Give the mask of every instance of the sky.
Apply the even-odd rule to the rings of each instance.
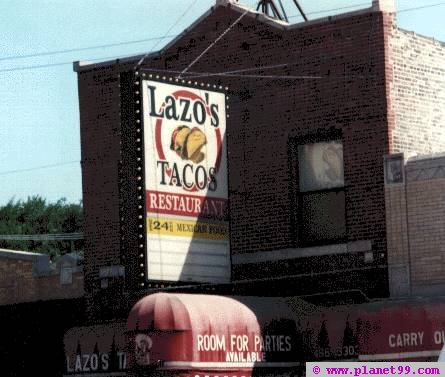
[[[67,202],[78,203],[82,197],[80,159],[80,135],[77,78],[71,63],[80,60],[96,61],[157,51],[183,30],[214,4],[216,0],[132,0],[128,2],[117,0],[20,0],[0,0],[0,206],[11,200],[24,200],[37,194],[51,203],[65,197]],[[445,1],[435,0],[397,0],[397,22],[399,27],[445,41]],[[371,6],[372,0],[298,0],[310,20]],[[292,24],[302,21],[292,0],[281,0]],[[239,0],[240,3],[256,8],[257,0]]]

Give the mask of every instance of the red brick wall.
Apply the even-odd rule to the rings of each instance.
[[[298,139],[333,128],[343,134],[347,209],[348,241],[372,239],[377,255],[386,251],[382,156],[389,151],[386,110],[385,53],[385,39],[382,13],[369,13],[306,26],[284,31],[246,17],[199,61],[189,70],[200,72],[232,70],[257,66],[291,63],[288,67],[257,72],[262,74],[300,76],[315,76],[320,78],[271,80],[249,79],[222,79],[223,84],[229,85],[229,117],[227,141],[229,150],[231,217],[231,245],[233,254],[279,249],[295,246],[292,229],[292,208],[290,198],[292,186],[289,175],[289,138]],[[211,16],[165,53],[166,67],[180,70],[191,61],[240,14],[220,8]],[[145,66],[162,68],[162,59],[155,59]],[[199,35],[206,36],[201,42]]]
[[[72,284],[60,285],[60,274],[41,276],[36,276],[34,272],[35,261],[31,260],[25,260],[4,258],[0,258],[0,305],[6,305],[25,302],[82,297],[84,293],[83,278],[83,272],[78,272],[74,273],[72,279]]]
[[[120,112],[119,77],[116,70],[109,68],[81,73],[78,77],[80,116],[82,159],[83,200],[84,212],[85,262],[85,280],[87,293],[97,288],[97,279],[99,266],[120,264],[119,196],[118,185],[118,166],[120,158]]]
[[[374,265],[386,263],[386,246],[382,156],[389,152],[385,65],[387,40],[382,13],[358,13],[347,17],[341,17],[307,24],[287,30],[266,24],[247,15],[191,68],[189,72],[216,72],[288,63],[286,67],[251,72],[257,74],[288,76],[293,78],[275,79],[212,77],[198,79],[207,82],[229,86],[229,115],[227,137],[229,156],[229,186],[231,221],[231,250],[235,254],[295,247],[292,199],[294,184],[291,178],[289,141],[303,140],[309,135],[323,134],[327,130],[335,130],[342,135],[344,152],[348,241],[371,239],[377,260]],[[99,68],[79,74],[83,160],[84,198],[86,225],[86,273],[90,274],[101,265],[119,263],[118,194],[117,168],[119,136],[117,71],[132,70],[134,63],[118,65],[117,69]],[[142,65],[144,69],[183,70],[241,15],[237,12],[220,7],[189,31],[159,56],[146,59]],[[383,283],[377,295],[385,295],[385,268],[374,276]],[[360,267],[362,262],[345,263],[341,258],[333,268]],[[130,248],[121,251],[127,255],[137,255],[137,250]],[[328,270],[330,261],[314,263]],[[351,288],[360,280],[359,276],[350,282]],[[242,277],[242,271],[235,271],[235,278]]]
[[[0,288],[0,302],[4,304],[14,302],[20,298],[24,301],[28,301],[35,297],[37,292],[37,288],[33,282],[33,261],[25,261],[5,259],[0,261],[0,275],[1,279]]]

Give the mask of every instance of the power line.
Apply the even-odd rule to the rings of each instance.
[[[38,69],[67,65],[71,65],[74,63],[71,61],[68,62],[52,63],[37,65],[26,66],[9,68],[0,69],[0,73],[5,72],[11,72],[16,71]],[[175,25],[191,8],[198,0],[194,0],[192,4],[185,11],[168,30],[166,35],[162,37],[151,38],[147,40],[158,40],[158,43],[154,45],[152,49],[147,53],[133,53],[132,55],[141,55],[145,54],[141,60],[145,59],[154,49],[162,39],[165,39],[178,36],[182,34],[172,35],[168,34]],[[76,49],[50,52],[39,54],[23,56],[24,57],[40,56],[45,55],[50,55],[65,52],[78,51],[86,49],[92,49],[109,46],[122,45],[141,42],[146,40],[137,41],[124,42],[100,46],[95,46],[89,47],[82,49]],[[131,57],[131,55],[125,54],[125,55],[103,57],[99,58],[89,59],[86,60],[93,61],[104,61],[110,59],[117,59],[122,58]],[[11,59],[14,57],[6,57],[5,59]]]
[[[77,161],[70,161],[68,162],[57,163],[55,164],[43,165],[30,168],[20,169],[1,172],[0,171],[0,175],[6,175],[30,171],[43,169],[61,166],[77,163],[77,164],[81,162]]]
[[[35,65],[19,67],[0,69],[0,73],[5,72],[11,72],[16,71],[38,69],[66,65],[70,65],[74,62],[70,61],[71,62],[52,63],[39,65]],[[445,1],[441,3],[439,3],[422,6],[410,8],[402,9],[396,12],[397,13],[420,10],[423,9],[445,5]],[[104,61],[108,59],[117,59],[127,57],[132,57],[127,54],[125,55],[115,56],[96,58],[87,60],[91,61]],[[345,7],[332,9],[324,11],[320,11],[308,13],[306,14],[311,14],[320,13],[343,9],[352,8],[352,6],[348,6],[350,7]],[[289,16],[289,18],[297,17],[300,15],[295,15],[293,16]],[[151,51],[149,53],[145,53],[145,58],[149,55]],[[142,53],[138,54],[135,53],[131,55],[142,55]],[[353,6],[356,7],[364,4],[364,3]],[[122,42],[122,46],[123,45],[128,42]],[[158,38],[164,38],[162,37],[155,37]],[[174,36],[180,36],[180,34]],[[46,54],[50,56],[50,53]]]
[[[321,11],[319,11],[307,12],[306,15],[311,15],[325,13],[339,10],[343,10],[348,9],[355,8],[366,5],[369,5],[369,1],[368,3],[360,3],[355,5],[342,7],[329,9]],[[289,20],[291,18],[301,17],[301,15],[300,14],[296,15],[288,16]]]
[[[439,3],[422,6],[410,8],[402,9],[396,12],[396,13],[400,13],[405,12],[417,10],[434,7],[438,6],[445,5],[445,2],[441,2],[443,3]]]
[[[198,0],[194,0],[186,9],[175,21],[170,27],[167,31],[166,34],[167,35],[171,30],[188,12],[195,4],[197,1]],[[136,67],[140,66],[148,55],[156,48],[159,43],[159,40],[152,48],[150,51],[143,56],[134,68],[136,69]]]
[[[301,76],[287,75],[263,75],[241,74],[229,74],[221,73],[217,76],[230,77],[246,78],[259,79],[289,79],[294,80],[315,79],[321,79],[324,77],[320,76],[307,76],[299,75]],[[204,76],[200,75],[198,76],[194,76],[186,77],[189,79],[200,78]]]
[[[159,41],[165,39],[177,37],[182,34],[171,34],[157,37],[153,37],[144,39],[127,41],[111,43],[107,44],[83,47],[76,48],[70,49],[58,50],[28,54],[24,55],[17,55],[2,57],[0,57],[0,61],[21,59],[61,54],[73,52],[85,51],[119,46],[135,44],[147,42],[157,40]],[[361,3],[349,6],[327,9],[326,10],[309,12],[307,14],[309,15],[325,13],[340,10],[356,8],[365,5],[369,5],[369,1],[368,3]],[[438,3],[436,4],[427,5],[414,8],[410,8],[398,11],[399,12],[403,12],[407,11],[414,10],[443,5],[443,3]],[[289,16],[289,18],[295,18],[301,15],[292,15],[294,16]]]
[[[0,235],[0,240],[6,240],[23,241],[27,240],[36,241],[52,241],[75,240],[80,240],[84,238],[83,233],[51,233],[49,234],[32,234],[28,235],[22,234]]]
[[[225,73],[225,74],[238,73],[269,69],[287,67],[285,66],[300,64],[296,62],[291,63],[284,63],[273,65],[262,66],[246,68],[228,71],[219,72],[215,73],[205,72],[196,72],[188,71],[187,74],[199,75],[203,75],[207,77],[214,75],[219,75]],[[183,71],[175,70],[156,69],[150,68],[144,68],[140,71],[146,71],[168,73],[180,73]]]
[[[319,11],[305,12],[306,15],[311,15],[318,14],[335,11],[340,10],[350,9],[355,8],[362,6],[369,6],[370,4],[369,0],[368,2],[364,3],[360,3],[353,5],[335,8],[328,9]],[[296,15],[288,16],[288,18],[292,18],[301,17],[301,14]]]
[[[296,62],[290,63],[285,63],[273,65],[254,67],[247,68],[236,70],[220,72],[194,72],[188,71],[187,74],[190,75],[183,78],[184,79],[190,79],[205,78],[215,76],[240,77],[253,78],[274,78],[305,79],[321,79],[323,76],[307,75],[301,75],[297,76],[293,75],[265,75],[241,74],[247,72],[258,71],[286,67],[298,64],[300,64]],[[182,71],[174,70],[170,70],[154,69],[147,68],[140,71],[164,73],[177,74],[182,74]]]
[[[41,52],[23,55],[17,55],[2,57],[0,57],[0,61],[21,59],[62,54],[66,53],[92,50],[127,45],[142,43],[157,40],[159,41],[165,39],[172,38],[182,35],[180,34],[165,34],[167,35],[137,40],[119,42],[107,44],[91,46],[60,50],[49,51],[45,52]],[[366,5],[369,3],[361,3],[354,6],[350,6],[330,9],[323,11],[311,12],[306,14],[314,14],[328,12],[332,11],[352,8],[357,7],[362,5]],[[288,18],[298,17],[300,15],[295,15]],[[154,49],[157,44],[152,48]],[[62,64],[68,64],[66,63],[59,63]],[[187,11],[190,9],[188,7]]]
[[[306,13],[307,15],[320,14],[339,10],[350,9],[355,8],[366,5],[369,5],[369,1],[368,3],[360,3],[355,5],[336,8],[319,11],[310,12]],[[399,13],[418,10],[443,5],[445,5],[445,2],[441,2],[443,3],[439,3],[421,6],[417,7],[407,8],[399,10],[398,10],[394,13]],[[297,15],[288,16],[288,18],[292,18],[301,17],[299,14]]]
[[[186,10],[173,24],[167,31],[165,35],[161,37],[156,37],[133,41],[121,42],[110,44],[80,48],[46,52],[40,53],[0,58],[0,61],[7,60],[53,55],[63,53],[97,49],[102,48],[126,45],[145,42],[147,41],[158,40],[158,41],[152,48],[141,60],[138,65],[155,49],[161,40],[179,36],[180,34],[169,35],[171,30],[193,6],[198,0],[194,0]],[[68,62],[52,63],[47,64],[27,66],[10,68],[0,69],[0,72],[8,72],[24,70],[44,68],[67,65],[71,65],[72,61]],[[129,54],[117,56],[105,57],[94,59],[87,59],[93,61],[112,59],[116,59],[129,56]],[[142,55],[142,53],[134,53],[131,55]]]
[[[15,71],[28,70],[45,68],[59,66],[71,64],[72,66],[73,62],[62,62],[60,63],[54,63],[39,65],[27,66],[10,68],[2,69],[1,68],[0,72],[10,72]]]
[[[100,45],[85,47],[69,49],[44,52],[30,54],[24,55],[18,55],[12,56],[0,57],[0,61],[20,59],[37,57],[53,55],[67,53],[71,52],[75,52],[105,48],[134,44],[157,40],[167,39],[172,37],[176,37],[178,35],[165,35],[161,37],[156,37],[138,40],[129,41]]]
[[[284,63],[273,65],[261,66],[245,68],[236,70],[216,72],[204,72],[190,71],[186,72],[187,76],[183,77],[182,80],[187,80],[212,77],[217,76],[234,77],[257,78],[273,78],[282,79],[286,78],[293,79],[317,79],[338,77],[345,78],[343,77],[354,78],[368,78],[374,76],[370,74],[362,75],[327,75],[323,76],[317,75],[275,75],[253,74],[240,74],[246,72],[259,71],[279,68],[290,67],[301,63],[297,62],[292,62]],[[142,68],[141,71],[143,72],[165,74],[181,74],[183,71],[151,68]]]
[[[221,39],[239,22],[240,22],[243,17],[247,14],[249,10],[247,10],[240,15],[227,29],[212,42],[204,51],[187,66],[181,73],[181,75],[187,72],[190,67],[191,67],[207,53],[217,42]]]
[[[152,49],[154,49],[159,42],[160,40],[177,37],[182,34],[165,34],[167,35],[137,40],[119,42],[107,44],[91,46],[75,48],[71,49],[57,50],[37,53],[22,55],[16,55],[12,56],[0,57],[0,61],[21,59],[53,55],[91,50],[135,44],[158,40],[158,42]],[[313,14],[322,13],[339,10],[352,8],[369,4],[367,3],[355,4],[357,5],[330,9],[323,11],[319,11],[307,13],[308,14]],[[294,18],[300,15],[295,15],[288,18]],[[61,64],[69,64],[67,63],[58,63]],[[187,11],[190,9],[188,7]]]
[[[38,65],[26,66],[10,68],[0,69],[0,73],[3,72],[8,72],[26,70],[38,69],[50,67],[68,65],[72,65],[74,61],[70,61],[68,62],[53,63]],[[91,59],[86,60],[88,61],[104,61],[112,59],[128,58],[132,56],[126,55],[111,56]],[[144,53],[134,53],[133,56],[136,55],[141,55]]]

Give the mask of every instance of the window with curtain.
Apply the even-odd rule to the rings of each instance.
[[[320,244],[338,241],[346,238],[345,204],[344,181],[343,144],[338,140],[298,145],[298,174],[299,178],[298,207],[299,214],[298,219],[298,242],[302,245]]]

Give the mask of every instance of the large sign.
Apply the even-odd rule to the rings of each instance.
[[[142,88],[143,102],[145,167],[146,204],[147,216],[147,279],[152,280],[217,282],[230,282],[229,234],[228,229],[228,193],[226,147],[225,137],[226,125],[226,106],[224,93],[201,89],[185,87],[157,81],[143,80]]]

